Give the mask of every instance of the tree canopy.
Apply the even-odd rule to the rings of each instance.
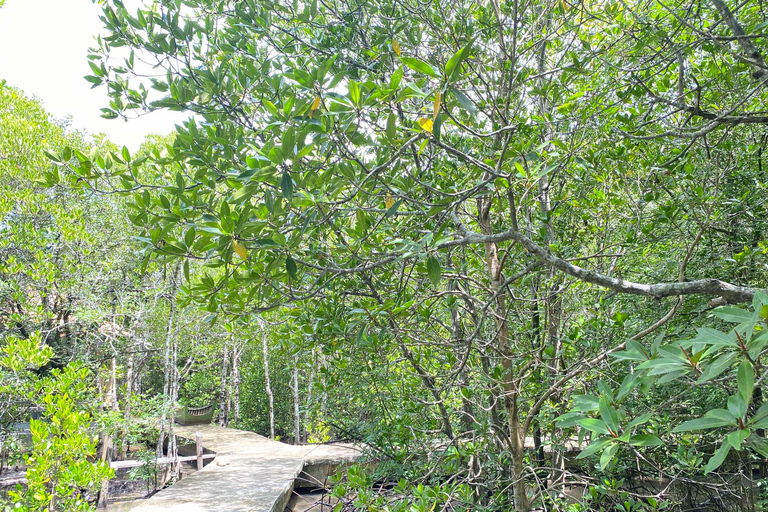
[[[166,108],[191,114],[171,138],[150,144],[137,154],[105,144],[88,150],[74,143],[51,143],[50,165],[37,180],[52,190],[75,189],[84,202],[123,200],[143,270],[172,274],[170,303],[200,314],[213,331],[225,322],[233,363],[240,336],[257,339],[250,356],[257,357],[267,324],[298,390],[301,370],[308,394],[305,421],[365,440],[402,475],[436,486],[422,504],[494,510],[567,507],[567,490],[605,476],[584,498],[597,508],[617,494],[651,510],[673,498],[662,491],[628,492],[621,479],[633,474],[689,481],[713,490],[713,471],[727,483],[727,492],[716,491],[718,504],[759,502],[751,466],[767,457],[768,406],[763,406],[765,331],[768,314],[764,157],[768,68],[765,61],[766,11],[760,2],[531,1],[364,1],[158,0],[138,8],[119,0],[105,0],[102,19],[105,29],[88,57],[92,73],[85,80],[110,92],[103,116],[126,119]],[[343,498],[355,488],[359,508],[396,507],[361,478],[337,493]],[[569,445],[585,441],[576,460],[568,455]],[[400,507],[413,505],[417,492],[409,489]],[[166,333],[173,332],[172,304]],[[436,467],[426,454],[438,450]],[[174,348],[166,368],[176,367]]]

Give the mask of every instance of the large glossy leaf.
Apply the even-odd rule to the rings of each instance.
[[[608,427],[604,421],[598,419],[592,418],[583,418],[577,421],[577,423],[584,428],[592,432],[599,434],[610,434]]]
[[[683,423],[674,429],[673,432],[680,432],[711,429],[726,426],[733,426],[737,424],[736,418],[729,412],[721,409],[719,412],[715,413],[711,411],[701,418],[687,421]]]
[[[629,437],[629,444],[633,446],[643,447],[652,446],[660,446],[664,444],[662,440],[656,436],[651,434],[640,434]]]
[[[438,260],[434,256],[430,256],[427,260],[426,264],[429,277],[433,284],[436,286],[440,283],[442,275],[441,265]]]
[[[440,78],[440,73],[434,67],[427,63],[417,58],[413,57],[401,57],[401,61],[407,66],[413,70],[426,75],[430,76],[434,78]]]
[[[459,76],[462,62],[469,56],[471,47],[471,43],[458,51],[447,61],[445,68],[445,75],[450,83],[453,81]]]
[[[293,181],[289,173],[285,172],[282,176],[280,185],[283,196],[290,201],[293,197]]]
[[[709,460],[705,467],[705,474],[709,473],[720,467],[725,460],[726,457],[730,451],[731,447],[730,443],[724,441],[722,444],[712,457]]]
[[[743,309],[730,306],[721,306],[712,311],[714,315],[728,322],[737,323],[750,322],[753,318],[753,314]]]

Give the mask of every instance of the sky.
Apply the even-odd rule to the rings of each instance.
[[[7,0],[0,10],[0,80],[5,79],[8,84],[42,100],[44,107],[56,118],[72,117],[72,127],[92,134],[105,133],[113,143],[128,146],[132,151],[138,147],[148,133],[166,134],[187,117],[183,113],[165,111],[157,112],[126,122],[121,119],[108,120],[100,117],[100,109],[109,105],[105,86],[94,89],[82,78],[91,73],[87,63],[88,48],[94,45],[94,37],[102,30],[99,18],[100,8],[90,0]]]

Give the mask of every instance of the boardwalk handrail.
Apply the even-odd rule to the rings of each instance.
[[[195,461],[199,459],[204,460],[213,459],[217,456],[214,452],[207,454],[203,454],[199,457],[196,455],[192,456],[172,457],[164,457],[158,458],[154,461],[156,465],[169,464],[173,464],[179,462],[188,462]],[[111,461],[109,464],[110,468],[119,469],[139,467],[144,465],[148,462],[144,460],[139,460],[131,459],[133,460]]]

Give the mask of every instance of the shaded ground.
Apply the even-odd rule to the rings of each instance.
[[[284,512],[332,512],[333,508],[337,501],[321,491],[309,491],[305,492],[293,493]]]

